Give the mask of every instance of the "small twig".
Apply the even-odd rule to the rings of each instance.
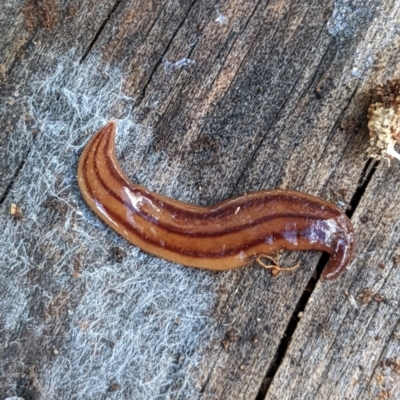
[[[267,255],[261,254],[259,254],[255,256],[255,258],[258,264],[262,267],[266,269],[270,269],[273,276],[275,276],[281,272],[288,272],[296,270],[300,265],[300,262],[291,267],[281,267],[273,257]],[[261,256],[262,257],[266,258],[273,262],[273,264],[269,265],[265,264],[261,259]]]

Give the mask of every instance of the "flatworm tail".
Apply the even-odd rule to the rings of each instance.
[[[323,273],[324,279],[333,279],[339,276],[352,260],[354,252],[354,235],[351,223],[345,214],[332,204],[313,196],[298,192],[282,190],[259,191],[230,199],[210,207],[202,207],[175,200],[147,190],[142,186],[133,184],[121,169],[115,154],[115,143],[116,123],[110,122],[104,127],[89,141],[81,155],[78,168],[78,181],[83,197],[90,207],[104,222],[129,241],[145,251],[174,262],[188,266],[218,270],[226,270],[246,265],[253,256],[261,254],[269,254],[280,249],[295,250],[313,250],[326,251],[331,255],[330,260]]]

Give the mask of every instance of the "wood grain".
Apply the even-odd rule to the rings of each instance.
[[[88,0],[84,2],[65,1],[61,4],[54,0],[47,0],[40,2],[28,0],[17,0],[6,3],[0,12],[0,85],[2,93],[3,105],[0,110],[0,117],[3,122],[3,128],[0,133],[0,169],[2,173],[0,179],[0,199],[2,197],[22,166],[31,146],[39,132],[32,129],[27,132],[18,128],[19,115],[25,115],[25,123],[30,127],[33,118],[26,107],[19,100],[24,97],[32,96],[33,89],[30,84],[33,78],[39,80],[44,78],[58,64],[60,57],[68,56],[72,61],[79,62],[91,48],[92,42],[103,22],[118,2],[111,0],[99,2]],[[25,137],[21,138],[21,130]]]
[[[400,392],[398,363],[400,358],[400,302],[399,233],[400,202],[395,192],[390,195],[382,188],[382,182],[389,187],[397,187],[399,183],[399,166],[388,167],[387,162],[382,162],[363,196],[354,216],[358,235],[359,256],[348,278],[336,284],[327,286],[318,284],[309,301],[283,361],[275,377],[265,399],[282,399],[290,392],[293,399],[307,398],[324,399],[328,397],[333,399],[350,398],[396,398]],[[320,307],[328,303],[330,307]]]
[[[199,1],[80,2],[75,17],[64,18],[71,3],[56,6],[60,13],[56,23],[46,26],[39,17],[28,27],[22,9],[27,3],[15,0],[0,12],[0,44],[2,87],[8,101],[16,90],[26,95],[24,82],[37,73],[44,75],[56,65],[57,58],[72,49],[76,61],[88,62],[99,59],[106,65],[119,65],[126,74],[124,93],[135,100],[134,121],[152,133],[152,139],[138,152],[132,139],[119,154],[123,168],[136,182],[164,195],[207,206],[241,193],[272,188],[301,190],[323,198],[345,209],[356,206],[353,218],[358,238],[358,257],[344,277],[330,284],[318,281],[323,265],[318,254],[290,255],[282,259],[283,265],[301,261],[301,270],[273,278],[258,267],[215,275],[214,291],[219,297],[212,316],[217,330],[211,341],[195,350],[201,361],[192,368],[199,399],[400,398],[397,363],[400,359],[399,286],[399,266],[393,260],[399,252],[398,165],[381,162],[376,172],[365,156],[368,140],[366,117],[370,89],[387,79],[399,78],[400,40],[390,38],[390,27],[399,22],[400,5],[394,0],[382,4],[377,0],[354,2],[357,13],[351,14],[344,1],[297,1],[293,0],[209,2]],[[5,195],[17,176],[21,188],[30,173],[23,162],[35,137],[18,137],[15,132],[18,113],[27,111],[13,107],[2,108],[0,119],[5,128],[0,134],[0,196]],[[16,358],[36,365],[38,372],[48,361],[47,356],[61,339],[63,331],[42,346],[41,351],[32,351],[32,342],[26,339],[15,352],[0,350],[0,359]],[[338,32],[330,25],[337,10],[342,10],[345,23]],[[11,334],[17,339],[34,337],[29,327]],[[184,58],[193,61],[182,68],[169,70],[168,65]],[[33,296],[30,311],[36,316],[43,310]],[[216,23],[216,8],[228,18],[227,24]],[[52,283],[39,275],[35,280],[50,291]],[[23,380],[21,369],[9,369],[8,374]],[[3,208],[13,200],[5,196],[1,218],[9,218]],[[74,282],[66,280],[65,291],[72,290]],[[44,228],[52,224],[51,220],[43,220]],[[77,307],[78,298],[69,307]]]

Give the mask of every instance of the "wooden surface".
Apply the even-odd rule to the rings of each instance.
[[[301,262],[302,267],[294,273],[272,277],[258,266],[210,276],[215,280],[210,289],[218,296],[211,314],[216,333],[211,341],[194,350],[201,359],[188,374],[193,374],[198,399],[400,399],[400,291],[400,225],[399,162],[370,162],[365,155],[368,144],[366,117],[370,89],[389,79],[399,78],[400,48],[400,2],[360,1],[297,1],[291,0],[210,2],[197,0],[189,1],[21,1],[13,0],[0,10],[0,76],[2,88],[0,151],[2,219],[10,219],[9,204],[20,201],[11,195],[23,186],[30,167],[25,161],[36,139],[34,131],[18,129],[21,115],[26,114],[26,127],[33,123],[22,103],[14,102],[20,92],[29,97],[29,79],[45,77],[67,53],[80,66],[96,62],[101,68],[116,64],[124,73],[123,92],[130,98],[135,122],[153,135],[133,163],[134,141],[124,147],[119,156],[131,179],[154,190],[183,200],[207,205],[240,193],[275,187],[295,189],[322,197],[349,211],[357,233],[357,257],[349,270],[335,282],[323,282],[319,278],[326,259],[318,253],[284,254],[282,264]],[[32,351],[32,342],[23,339],[16,350],[0,346],[0,360],[7,375],[0,379],[0,397],[18,394],[25,398],[40,398],[40,392],[27,381],[19,393],[13,393],[6,381],[26,379],[26,368],[35,365],[35,382],[52,359],[43,356],[63,340],[58,336]],[[29,337],[29,325],[1,335]],[[41,276],[34,283],[51,286],[47,276]],[[39,312],[32,295],[29,312]],[[185,58],[191,61],[180,67],[170,65]],[[74,282],[66,281],[64,290],[67,294]],[[156,398],[169,398],[167,389]],[[215,21],[221,13],[227,21]],[[79,299],[68,305],[73,310]],[[43,229],[52,222],[43,220]],[[123,106],[115,112],[124,113]]]

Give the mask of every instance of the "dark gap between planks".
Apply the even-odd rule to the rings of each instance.
[[[329,259],[329,255],[324,253],[321,257],[317,265],[315,274],[311,277],[294,310],[277,349],[272,362],[261,384],[256,400],[263,400],[267,394],[270,386],[278,369],[285,357],[288,348],[300,318],[298,316],[299,313],[304,311],[308,301],[315,288],[316,284],[320,279],[323,270]],[[346,215],[350,218],[354,213],[361,199],[379,164],[379,161],[368,159],[361,173],[357,187],[350,201]]]

